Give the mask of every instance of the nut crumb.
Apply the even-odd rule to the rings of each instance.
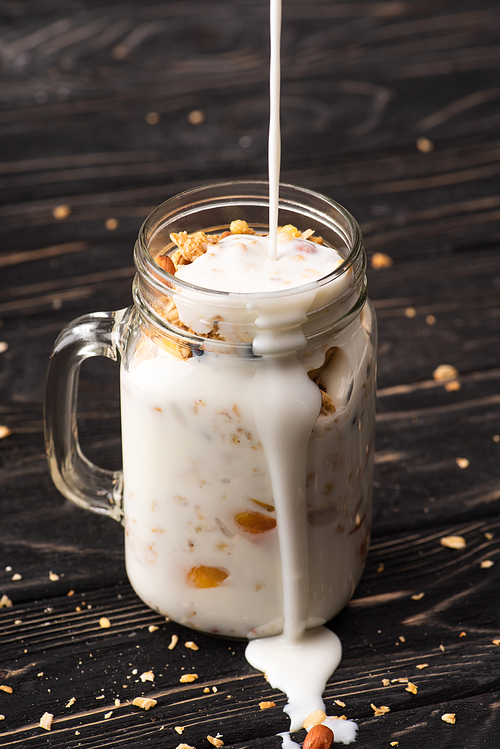
[[[447,364],[442,364],[437,367],[433,372],[433,379],[437,382],[445,382],[451,380],[456,380],[459,375],[458,370],[454,366]]]
[[[376,707],[372,702],[370,705],[374,712],[375,716],[379,716],[384,715],[390,712],[390,708],[388,706],[384,706]]]
[[[171,637],[171,641],[168,646],[169,651],[170,650],[173,650],[175,647],[177,643],[179,638],[178,637],[175,633]]]
[[[197,674],[193,673],[191,674],[185,674],[180,677],[179,681],[182,683],[190,683],[196,681],[199,677]]]
[[[422,663],[424,664],[420,664],[416,665],[416,668],[419,670],[423,670],[425,668],[429,667],[429,664],[427,663]]]
[[[46,730],[50,731],[51,729],[54,717],[52,713],[45,712],[40,719],[39,726],[40,727],[45,729]]]
[[[101,628],[106,629],[111,627],[111,623],[109,619],[106,617],[101,617],[99,621],[99,625]]]
[[[422,593],[415,594],[411,596],[411,599],[415,601],[418,601],[422,599],[425,595],[425,593],[421,592]]]
[[[61,577],[52,571],[49,571],[49,579],[52,581],[58,581],[60,578]]]
[[[8,437],[12,434],[11,430],[6,426],[4,425],[0,425],[0,439],[4,439]]]
[[[465,469],[469,467],[470,463],[468,459],[462,457],[458,457],[457,459],[456,457],[456,462],[459,468],[461,469]]]
[[[467,636],[467,633],[465,631],[461,631],[463,632],[460,632],[459,637],[463,637]]]
[[[140,675],[140,678],[143,683],[147,681],[154,682],[154,678],[155,678],[154,674],[151,670],[146,672],[145,672]]]
[[[153,699],[141,697],[138,697],[133,700],[132,704],[138,707],[147,711],[149,710],[157,704],[157,701]]]
[[[440,644],[439,649],[443,652],[445,652],[445,649],[443,644]]]
[[[204,687],[203,693],[210,693],[210,690],[207,686],[205,689]]]
[[[377,568],[377,573],[380,573],[384,571],[385,567],[384,563],[380,563]]]
[[[490,532],[485,532],[484,535],[485,539],[490,541],[493,540],[494,537],[492,533]]]
[[[199,125],[203,123],[205,119],[205,113],[201,110],[193,110],[189,113],[187,118],[190,124],[195,125]]]
[[[117,219],[113,218],[108,218],[105,222],[105,226],[109,231],[113,231],[117,229],[119,225],[119,221]]]
[[[335,698],[334,703],[340,707],[346,707],[346,703],[343,702],[343,701],[336,699]]]
[[[207,739],[210,743],[216,747],[222,747],[225,743],[218,737],[219,735],[217,737],[213,737],[209,735],[208,734]]]
[[[66,703],[65,707],[68,708],[69,708],[76,702],[76,698],[74,697],[73,697]]]
[[[413,307],[407,307],[404,313],[406,317],[411,319],[415,317],[416,317],[417,313],[416,309]]]
[[[10,598],[5,594],[0,598],[0,608],[7,607],[12,607],[12,602]]]
[[[416,145],[418,151],[422,153],[427,153],[431,152],[434,148],[434,143],[426,137],[422,136],[417,138]]]
[[[68,597],[74,596],[75,592],[74,590],[70,590],[67,594]]]
[[[158,630],[159,628],[158,626],[154,625],[150,625],[148,626],[148,630],[151,634],[152,633]]]
[[[492,560],[483,560],[481,563],[480,567],[484,569],[488,569],[490,568],[494,565],[494,561]]]
[[[391,257],[385,253],[379,252],[375,252],[371,258],[371,267],[375,269],[385,268],[393,266],[393,261]]]
[[[303,728],[308,729],[313,726],[322,724],[326,718],[326,714],[321,710],[319,710],[314,712],[307,716],[303,723]]]
[[[259,703],[259,706],[260,710],[264,710],[276,707],[276,703],[272,701],[263,701]]]
[[[499,646],[500,646],[500,639],[494,639],[492,642],[494,645]]]
[[[452,713],[446,713],[441,716],[441,720],[447,723],[451,724],[455,724],[456,720],[456,714]]]
[[[104,717],[105,719],[109,719],[112,716],[113,712],[114,711],[110,711],[106,713],[105,713]]]
[[[115,707],[119,707],[121,704],[121,702],[119,698],[115,698],[114,703]]]
[[[383,680],[382,678],[382,683],[384,687],[386,687],[390,685],[390,680],[388,678],[384,678]]]
[[[177,745],[176,749],[195,749],[195,747],[193,747],[184,743]]]
[[[448,536],[440,538],[440,544],[446,548],[457,549],[462,549],[466,547],[466,541],[464,537],[460,536]]]
[[[194,651],[198,651],[199,649],[199,647],[192,641],[189,641],[185,642],[185,647]]]
[[[5,715],[1,714],[0,715],[0,721],[5,720]]]
[[[447,392],[452,392],[459,391],[461,388],[461,384],[459,380],[451,380],[446,382],[445,381],[444,387]]]
[[[405,643],[406,641],[405,637],[403,636],[399,636],[398,638],[401,643]]]
[[[0,690],[7,693],[12,694],[13,692],[13,691],[12,687],[5,685],[0,685]]]
[[[392,741],[394,742],[390,742],[390,746],[398,746],[399,744],[399,742],[397,741]]]
[[[408,684],[404,691],[406,691],[413,694],[417,694],[418,689],[416,685],[414,683],[410,682],[408,682]]]
[[[174,729],[178,734],[182,734],[185,729],[185,727],[183,726],[176,726]]]
[[[61,205],[55,206],[52,210],[52,214],[55,219],[59,220],[63,220],[67,218],[71,215],[71,207],[68,205]]]

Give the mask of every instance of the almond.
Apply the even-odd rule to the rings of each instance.
[[[330,749],[334,740],[334,733],[330,728],[324,725],[315,725],[309,731],[303,745],[303,749]]]
[[[276,526],[276,520],[273,518],[258,512],[246,511],[235,514],[235,523],[244,531],[253,534],[258,534],[273,530]]]
[[[175,267],[173,262],[169,255],[163,255],[156,258],[156,263],[164,270],[172,275],[176,274],[175,273]]]
[[[229,574],[226,570],[220,568],[201,565],[191,569],[187,574],[188,583],[193,587],[200,589],[218,587],[225,581]]]

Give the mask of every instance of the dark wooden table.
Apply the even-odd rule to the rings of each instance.
[[[13,690],[0,692],[0,747],[151,747],[174,749],[181,743],[208,749],[207,735],[222,734],[226,748],[280,747],[276,733],[287,728],[283,697],[245,662],[243,644],[211,639],[165,621],[140,602],[125,579],[122,527],[64,501],[51,483],[45,461],[42,426],[45,369],[54,339],[65,323],[85,312],[126,307],[131,301],[132,249],[140,224],[154,206],[187,187],[229,178],[266,177],[268,29],[266,0],[113,1],[7,0],[1,4],[0,219],[0,402],[1,454],[0,598],[0,639],[0,684]],[[500,496],[500,9],[496,0],[398,0],[355,2],[285,0],[283,31],[283,180],[316,189],[342,202],[362,223],[369,260],[384,252],[393,264],[369,269],[370,292],[379,318],[379,381],[374,528],[365,574],[351,603],[331,624],[343,641],[344,657],[325,690],[328,712],[359,721],[357,747],[444,748],[500,746],[499,500]],[[120,466],[118,370],[110,361],[92,360],[82,370],[79,422],[83,447],[90,458],[113,470]],[[458,386],[434,381],[433,372],[443,363],[458,369]],[[130,705],[135,696],[153,696],[158,705],[148,713]],[[451,535],[465,538],[463,549],[444,548],[439,539]],[[198,682],[179,685],[182,669],[197,669]],[[44,711],[55,715],[51,733],[37,726]],[[276,709],[258,710],[261,700],[275,700]],[[388,714],[376,717],[372,705],[390,707]],[[446,712],[457,715],[454,726],[441,720]],[[196,653],[184,647],[190,638],[200,646]],[[153,668],[155,683],[139,678]],[[417,694],[407,691],[406,678],[417,686]]]

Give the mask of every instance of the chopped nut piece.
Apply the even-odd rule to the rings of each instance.
[[[67,594],[68,597],[74,596],[75,592],[74,590],[70,590]]]
[[[227,571],[221,568],[201,565],[191,569],[187,574],[188,583],[193,587],[201,589],[207,588],[218,587],[226,580],[229,575]]]
[[[470,464],[469,460],[467,458],[459,457],[457,459],[456,457],[456,462],[459,468],[464,469],[466,469]]]
[[[150,625],[148,626],[148,630],[151,634],[152,633],[158,630],[159,628],[158,626],[154,625]]]
[[[188,115],[188,119],[189,123],[193,125],[197,125],[202,124],[205,119],[205,113],[201,110],[192,110]]]
[[[406,640],[404,636],[399,636],[398,638],[401,643],[407,642],[406,641]]]
[[[494,639],[492,642],[494,645],[499,646],[500,646],[500,639]]]
[[[192,641],[186,641],[185,643],[185,647],[194,651],[198,651],[199,649],[199,647]]]
[[[259,707],[261,710],[265,710],[276,707],[276,703],[272,701],[263,701],[259,703]]]
[[[417,313],[416,309],[413,307],[407,307],[404,312],[405,316],[409,318],[413,318],[416,317]]]
[[[463,637],[467,636],[467,633],[464,631],[462,631],[459,635],[459,637]]]
[[[384,571],[385,567],[384,563],[379,563],[378,567],[377,568],[377,573],[380,573]]]
[[[216,747],[221,747],[225,744],[224,743],[221,739],[217,737],[213,737],[209,735],[208,734],[207,739],[210,743]]]
[[[184,743],[177,745],[176,749],[195,749],[195,748],[191,746]]]
[[[45,712],[42,716],[39,723],[39,727],[43,728],[46,730],[50,731],[53,721],[54,717],[52,713]]]
[[[60,205],[52,208],[52,214],[55,219],[59,220],[63,220],[69,217],[71,213],[71,207],[67,205]]]
[[[441,720],[447,723],[451,724],[455,724],[456,720],[456,714],[452,713],[446,713],[441,716]]]
[[[12,687],[5,685],[0,685],[0,690],[4,692],[12,694],[13,692],[13,691]]]
[[[428,667],[430,665],[426,663],[422,663],[424,664],[420,664],[416,665],[416,668],[419,670],[423,670],[423,669]]]
[[[205,689],[204,687],[203,693],[210,693],[210,690],[207,686]]]
[[[171,640],[168,646],[169,651],[170,650],[173,650],[175,647],[177,643],[179,638],[178,637],[175,633],[171,636]]]
[[[336,699],[335,698],[334,703],[337,705],[341,707],[345,707],[347,705],[343,701]]]
[[[4,439],[10,436],[12,432],[11,431],[8,427],[4,425],[0,425],[0,439]]]
[[[5,594],[0,598],[0,608],[7,607],[12,607],[12,602],[10,598]]]
[[[375,269],[385,268],[393,266],[393,261],[391,257],[385,253],[379,252],[375,252],[371,258],[371,267]]]
[[[459,375],[458,370],[453,366],[448,364],[444,364],[437,367],[433,372],[433,379],[437,382],[445,382],[451,380],[456,380]]]
[[[333,401],[328,393],[324,390],[320,389],[322,400],[322,404],[320,414],[326,416],[330,415],[336,412],[336,409]]]
[[[0,715],[0,721],[5,720],[5,715],[1,714]]]
[[[398,746],[399,744],[399,742],[397,741],[392,741],[394,742],[390,742],[390,746]]]
[[[150,671],[142,673],[140,676],[140,678],[143,683],[147,681],[154,682],[154,678],[155,678],[154,674],[150,669]]]
[[[436,323],[436,318],[434,315],[430,314],[425,317],[426,324],[433,325]]]
[[[52,571],[49,571],[49,579],[52,581],[58,581],[60,578],[61,577]]]
[[[382,680],[383,686],[386,687],[390,685],[390,680],[386,678],[385,678],[383,679]]]
[[[178,734],[182,734],[185,729],[185,727],[183,726],[176,726],[174,729]]]
[[[197,674],[193,673],[191,674],[185,674],[180,677],[179,681],[182,683],[190,683],[196,681],[199,677]]]
[[[119,221],[114,218],[110,218],[105,221],[105,226],[109,231],[113,231],[117,229],[119,225]]]
[[[141,697],[138,697],[133,700],[132,704],[138,707],[147,711],[156,705],[157,701],[153,699]]]
[[[69,708],[76,702],[76,698],[74,697],[73,697],[66,703],[65,707],[68,708]]]
[[[434,149],[434,145],[432,141],[422,135],[421,137],[417,138],[416,145],[418,151],[422,153],[426,153],[430,152]]]
[[[109,619],[106,617],[101,617],[99,621],[99,624],[101,628],[106,629],[111,627],[111,623]]]
[[[326,718],[326,714],[321,709],[312,713],[305,719],[303,723],[303,727],[307,730],[313,726],[322,724]]]
[[[384,706],[376,707],[372,702],[370,705],[374,712],[375,716],[379,716],[384,715],[389,712],[390,712],[390,708],[388,706]]]
[[[484,569],[488,569],[490,568],[494,565],[494,561],[492,560],[483,560],[481,563],[480,567]]]
[[[422,593],[412,595],[411,598],[412,600],[417,601],[421,600],[424,597],[425,593],[421,592]]]
[[[445,650],[444,645],[442,644],[440,644],[439,648],[443,653]]]
[[[461,384],[459,380],[450,380],[444,384],[444,387],[447,392],[451,392],[458,391],[461,389]]]
[[[105,719],[109,719],[112,716],[113,712],[114,711],[110,711],[106,713],[105,713],[104,717]]]
[[[413,694],[417,694],[418,689],[416,685],[411,682],[408,682],[408,684],[406,688],[405,687],[405,691],[409,692]]]
[[[484,535],[485,539],[490,541],[494,538],[493,534],[490,532],[485,532]]]
[[[464,537],[460,536],[448,536],[440,538],[440,544],[445,547],[453,549],[462,549],[466,547],[466,541]]]
[[[115,698],[114,703],[115,707],[119,707],[121,704],[121,702],[119,698]]]

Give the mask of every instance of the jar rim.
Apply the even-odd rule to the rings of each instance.
[[[194,292],[221,300],[225,298],[237,301],[287,298],[310,291],[319,289],[341,276],[353,267],[363,249],[362,233],[357,221],[343,206],[327,196],[309,189],[286,183],[280,183],[279,209],[299,210],[306,208],[312,219],[316,216],[323,229],[328,225],[346,244],[348,252],[341,264],[327,275],[302,285],[287,289],[259,292],[231,292],[198,286],[169,273],[157,264],[149,248],[151,241],[168,222],[169,216],[181,217],[197,213],[227,198],[235,201],[235,207],[255,200],[255,205],[268,206],[268,182],[263,180],[234,180],[211,183],[186,190],[166,200],[150,213],[141,226],[135,248],[135,261],[138,272],[147,276],[149,282],[160,292],[165,291],[165,287]],[[349,237],[338,221],[339,216],[343,219],[351,233]],[[333,212],[337,218],[328,214],[327,209]],[[319,203],[321,207],[311,207],[315,203]],[[288,195],[295,196],[293,201]]]

